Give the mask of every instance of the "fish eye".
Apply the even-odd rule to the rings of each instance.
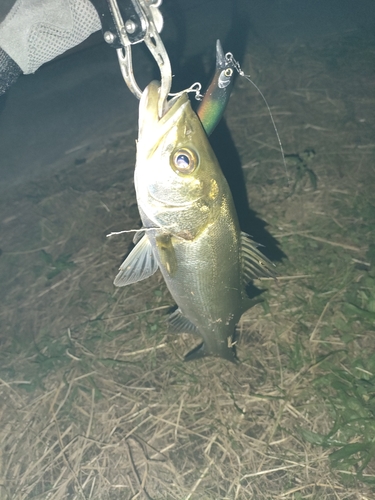
[[[172,165],[175,170],[180,173],[185,174],[189,174],[193,172],[197,168],[198,164],[198,159],[197,154],[193,151],[186,148],[182,148],[175,151],[172,156]]]

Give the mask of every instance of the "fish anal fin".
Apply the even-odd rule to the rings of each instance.
[[[155,258],[150,241],[146,235],[144,235],[122,264],[114,281],[114,285],[120,287],[135,283],[151,276],[155,273],[158,268],[158,264]]]
[[[242,272],[244,284],[246,284],[253,279],[269,277],[276,278],[277,274],[274,268],[274,264],[258,250],[258,244],[252,240],[250,236],[243,232],[241,232],[241,246],[242,268]]]
[[[199,335],[199,332],[197,328],[189,319],[184,316],[179,308],[169,316],[168,321],[169,331],[173,333],[190,333]]]

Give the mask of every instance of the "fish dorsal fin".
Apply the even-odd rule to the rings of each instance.
[[[242,267],[242,272],[245,285],[251,280],[259,278],[269,277],[276,278],[276,273],[274,269],[274,264],[258,250],[258,244],[252,240],[248,234],[241,232],[241,245]]]
[[[154,256],[151,244],[146,234],[144,235],[119,268],[119,272],[114,281],[114,285],[120,287],[135,283],[151,276],[155,273],[158,268],[158,264]]]
[[[174,333],[186,333],[199,334],[197,327],[188,319],[184,316],[179,308],[171,314],[168,319],[169,330]]]

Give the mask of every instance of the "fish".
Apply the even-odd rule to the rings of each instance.
[[[169,331],[177,333],[191,333],[201,337],[202,342],[184,356],[184,360],[188,361],[209,356],[219,357],[237,363],[235,330],[240,317],[253,304],[246,292],[246,287],[252,279],[266,277],[275,277],[274,265],[259,251],[258,246],[248,235],[241,231],[230,189],[199,118],[192,108],[186,92],[168,101],[162,117],[158,117],[159,82],[153,81],[146,87],[141,97],[139,111],[139,130],[134,178],[137,202],[143,225],[141,232],[136,235],[134,248],[122,264],[114,281],[115,286],[124,286],[148,278],[160,269],[167,287],[178,307],[169,317]]]

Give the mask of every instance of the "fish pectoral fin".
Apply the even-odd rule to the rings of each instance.
[[[158,264],[155,258],[150,241],[146,235],[144,235],[119,268],[119,272],[114,281],[114,285],[120,287],[135,283],[151,276],[155,273],[158,268]]]
[[[145,234],[145,230],[143,228],[139,230],[138,229],[133,238],[133,241],[134,245],[137,245],[138,243],[142,238]]]
[[[173,333],[190,333],[199,335],[199,331],[195,325],[187,318],[181,312],[180,307],[169,316],[168,321],[169,330]]]
[[[274,264],[258,250],[258,244],[252,240],[248,234],[241,232],[241,245],[242,267],[242,273],[245,286],[250,280],[265,277],[269,277],[276,278],[277,274],[274,269]]]

